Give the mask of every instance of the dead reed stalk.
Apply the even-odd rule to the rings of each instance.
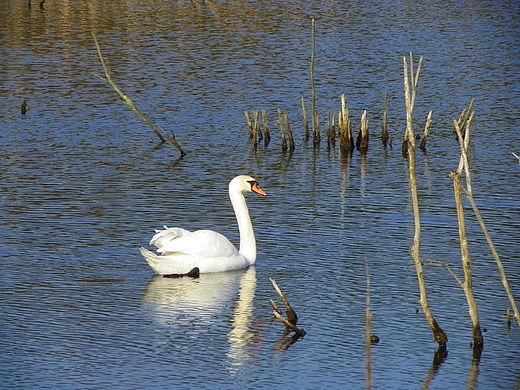
[[[281,110],[278,107],[277,111],[278,115],[278,122],[280,130],[282,146],[282,150],[284,151],[287,150],[287,141],[284,129],[284,116]]]
[[[270,133],[268,125],[266,110],[262,110],[262,120],[264,136],[264,145],[266,146],[269,144],[270,140]]]
[[[301,97],[302,111],[303,122],[304,134],[304,140],[307,141],[308,141],[309,137],[309,124],[306,110],[304,97]]]
[[[366,293],[366,313],[365,317],[366,327],[365,339],[366,345],[366,384],[367,390],[371,390],[371,346],[372,342],[371,329],[371,319],[372,317],[370,309],[370,278],[368,261],[369,260],[365,259],[366,277],[367,282]]]
[[[384,148],[386,149],[389,140],[388,127],[387,119],[388,111],[388,105],[387,101],[388,99],[388,95],[385,91],[384,97],[384,101],[382,119],[382,128],[381,137]]]
[[[469,109],[472,107],[474,99],[472,99],[469,106],[463,111],[464,117],[461,113],[461,117],[466,118],[466,121],[461,123],[460,119],[454,122],[454,130],[457,136],[461,150],[461,155],[459,165],[457,172],[450,175],[455,182],[458,176],[460,182],[460,176],[463,169],[465,173],[466,187],[459,185],[464,192],[480,225],[489,247],[494,257],[501,276],[501,280],[511,305],[519,327],[520,327],[520,314],[513,295],[510,288],[502,262],[474,199],[472,192],[470,171],[469,164],[469,160],[467,156],[467,150],[469,145],[470,131],[470,125],[474,116],[474,112],[469,113]],[[479,330],[475,330],[475,324],[478,324],[478,317],[472,318],[474,330],[474,343],[478,342],[478,334],[475,334]],[[469,264],[464,264],[464,269],[466,272],[466,265],[469,269]],[[470,317],[472,314],[472,309],[470,305]],[[477,341],[475,341],[475,336],[477,336]],[[476,314],[476,305],[474,309]]]
[[[320,142],[319,129],[319,119],[316,112],[315,102],[316,98],[315,87],[314,73],[315,51],[315,21],[313,17],[312,20],[311,46],[310,72],[311,90],[311,116],[313,139],[313,145],[318,146]]]
[[[350,155],[354,148],[354,145],[351,128],[351,122],[349,118],[349,111],[346,105],[346,101],[345,94],[341,94],[341,106],[340,111],[338,115],[338,134],[340,146],[340,149]]]
[[[327,148],[330,149],[331,147],[334,148],[336,143],[336,132],[335,117],[335,113],[333,113],[329,112],[327,122]]]
[[[428,305],[426,287],[422,263],[420,259],[420,249],[421,231],[420,216],[417,187],[415,169],[415,138],[413,128],[413,114],[416,92],[420,70],[423,59],[421,56],[416,74],[413,70],[413,56],[410,52],[410,78],[408,74],[408,65],[405,57],[403,55],[404,83],[404,87],[407,123],[406,127],[405,140],[407,144],[407,153],[409,164],[409,171],[410,191],[413,209],[415,226],[414,241],[411,249],[411,253],[415,266],[419,285],[420,297],[420,303],[424,314],[432,330],[434,338],[439,345],[439,348],[445,348],[447,343],[448,338],[436,321]],[[413,84],[410,91],[410,82]]]
[[[285,128],[287,131],[289,142],[289,150],[292,151],[295,149],[295,145],[292,131],[290,125],[288,115],[287,113],[283,113],[284,125],[285,123]]]
[[[172,131],[170,135],[159,126],[156,126],[148,120],[148,118],[141,113],[131,100],[131,99],[126,96],[113,81],[111,77],[110,73],[102,55],[100,47],[94,32],[91,32],[96,46],[97,52],[99,58],[105,74],[104,80],[109,84],[120,97],[123,102],[132,109],[133,112],[144,122],[151,128],[154,133],[158,136],[162,143],[166,142],[166,139],[178,150],[182,157],[186,156],[186,154],[182,149],[176,140]]]
[[[258,143],[259,140],[260,142],[263,138],[263,134],[260,130],[259,114],[259,110],[255,110],[253,111],[254,121],[253,129],[254,137],[254,146],[256,147]]]
[[[428,138],[428,134],[429,128],[431,124],[432,120],[432,111],[429,112],[429,113],[426,121],[422,139],[419,148],[424,152],[426,152],[426,143]]]
[[[368,149],[369,135],[369,122],[367,118],[367,114],[366,109],[362,115],[360,123],[360,130],[356,142],[356,147],[362,155],[366,155]]]
[[[248,111],[244,111],[244,114],[248,128],[249,132],[249,137],[250,139],[254,139],[254,130],[253,123],[251,119]]]

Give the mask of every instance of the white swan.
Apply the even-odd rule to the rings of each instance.
[[[256,242],[252,224],[243,192],[253,192],[266,197],[265,191],[260,188],[258,182],[252,177],[245,175],[240,175],[231,180],[229,184],[229,194],[237,220],[240,234],[240,246],[239,250],[222,234],[209,230],[200,230],[192,232],[181,228],[170,228],[166,227],[162,230],[156,230],[156,234],[151,238],[150,245],[157,247],[159,255],[141,247],[141,253],[156,274],[177,274],[182,275],[187,273],[195,267],[199,268],[200,273],[209,273],[236,270],[245,268],[255,263],[256,259]]]

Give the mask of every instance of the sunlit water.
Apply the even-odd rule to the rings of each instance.
[[[450,171],[457,169],[459,149],[452,135],[452,122],[475,96],[471,161],[474,193],[504,264],[515,297],[520,296],[519,236],[520,232],[520,167],[511,152],[520,153],[518,117],[520,102],[519,6],[508,2],[413,3],[280,2],[46,2],[44,12],[34,3],[7,1],[0,11],[0,206],[1,304],[0,371],[3,388],[366,388],[365,354],[366,260],[370,266],[372,330],[382,341],[372,348],[372,383],[374,388],[448,388],[511,389],[520,386],[520,332],[516,324],[507,332],[504,313],[509,306],[493,259],[470,208],[466,213],[475,292],[486,345],[478,367],[472,364],[471,325],[463,292],[445,269],[425,267],[430,307],[449,338],[447,357],[436,371],[432,365],[436,345],[418,303],[418,286],[409,250],[413,237],[413,218],[409,198],[406,162],[400,152],[404,120],[401,57],[411,51],[425,57],[415,106],[418,133],[429,110],[435,111],[427,153],[416,156],[422,223],[422,260],[444,260],[461,276],[457,224]],[[217,275],[203,275],[198,280],[155,278],[138,251],[163,224],[218,230],[238,243],[238,233],[227,195],[227,182],[237,173],[253,174],[269,194],[268,198],[247,197],[258,241],[258,265],[250,270]],[[368,111],[372,141],[365,160],[356,151],[350,161],[323,142],[317,151],[302,141],[301,95],[310,107],[309,63],[311,17],[316,17],[316,82],[323,137],[327,112],[339,108],[339,96],[345,92],[355,128],[364,109]],[[96,75],[102,73],[90,32],[95,31],[116,83],[153,122],[173,131],[188,154],[182,161],[170,145],[158,146],[155,136]],[[272,319],[269,298],[276,298],[268,277],[276,279],[294,306],[308,335],[286,350],[279,350],[284,327]],[[267,109],[273,141],[255,152],[248,142],[243,110]],[[275,109],[287,110],[296,138],[294,153],[281,153]],[[389,121],[394,147],[385,151],[378,141],[384,92],[389,94]],[[28,114],[19,114],[22,99],[28,99]]]

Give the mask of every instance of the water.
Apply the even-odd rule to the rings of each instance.
[[[519,297],[520,167],[511,152],[519,154],[517,114],[520,108],[519,4],[508,2],[409,3],[305,2],[76,2],[46,3],[44,12],[35,4],[7,1],[0,11],[0,202],[1,308],[0,368],[3,388],[303,388],[365,388],[364,322],[366,290],[365,259],[370,263],[372,330],[382,341],[372,348],[372,383],[374,388],[446,388],[511,389],[520,386],[520,331],[515,325],[507,332],[503,315],[509,305],[493,259],[470,209],[466,213],[475,292],[486,345],[478,366],[472,365],[471,328],[463,292],[443,268],[425,267],[430,307],[449,338],[448,355],[436,371],[432,365],[436,345],[418,304],[418,288],[409,250],[413,236],[413,219],[408,193],[407,169],[399,148],[403,130],[402,56],[411,51],[425,57],[416,104],[416,119],[420,129],[429,110],[435,111],[427,154],[417,154],[418,178],[423,233],[421,252],[422,260],[443,260],[462,277],[450,171],[457,168],[459,150],[452,136],[452,122],[472,97],[476,97],[471,156],[473,190],[507,273],[514,295]],[[247,198],[258,241],[258,265],[250,270],[186,280],[155,278],[137,250],[163,224],[216,229],[238,243],[238,234],[227,196],[227,182],[238,172],[254,175],[270,196]],[[324,119],[328,110],[339,108],[339,96],[345,92],[354,124],[366,108],[371,125],[370,152],[365,160],[356,152],[350,162],[324,144],[316,151],[301,140],[300,97],[309,98],[310,17],[316,17],[316,62],[317,106]],[[181,161],[171,145],[158,146],[154,135],[95,74],[102,73],[90,32],[95,31],[116,83],[152,121],[174,132],[188,156]],[[296,309],[307,336],[286,350],[276,348],[283,338],[282,325],[272,320],[269,299],[276,297],[268,278],[276,279]],[[254,153],[247,139],[243,110],[266,108],[274,141]],[[282,153],[275,119],[278,106],[288,112],[298,145],[292,155]],[[389,93],[389,122],[395,148],[384,151],[377,140],[384,92]],[[28,114],[20,116],[19,105],[27,98]]]

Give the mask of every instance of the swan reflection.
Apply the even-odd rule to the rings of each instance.
[[[256,267],[251,267],[245,271],[229,272],[201,275],[199,279],[187,278],[173,279],[165,278],[159,275],[152,278],[144,290],[142,297],[143,304],[153,313],[154,319],[157,323],[184,331],[183,327],[190,325],[195,318],[198,325],[210,325],[216,321],[226,322],[227,315],[226,308],[234,306],[231,324],[228,334],[229,349],[227,353],[228,360],[227,367],[231,373],[235,373],[249,361],[248,347],[253,341],[254,333],[251,326],[253,315],[254,301],[256,285]]]

